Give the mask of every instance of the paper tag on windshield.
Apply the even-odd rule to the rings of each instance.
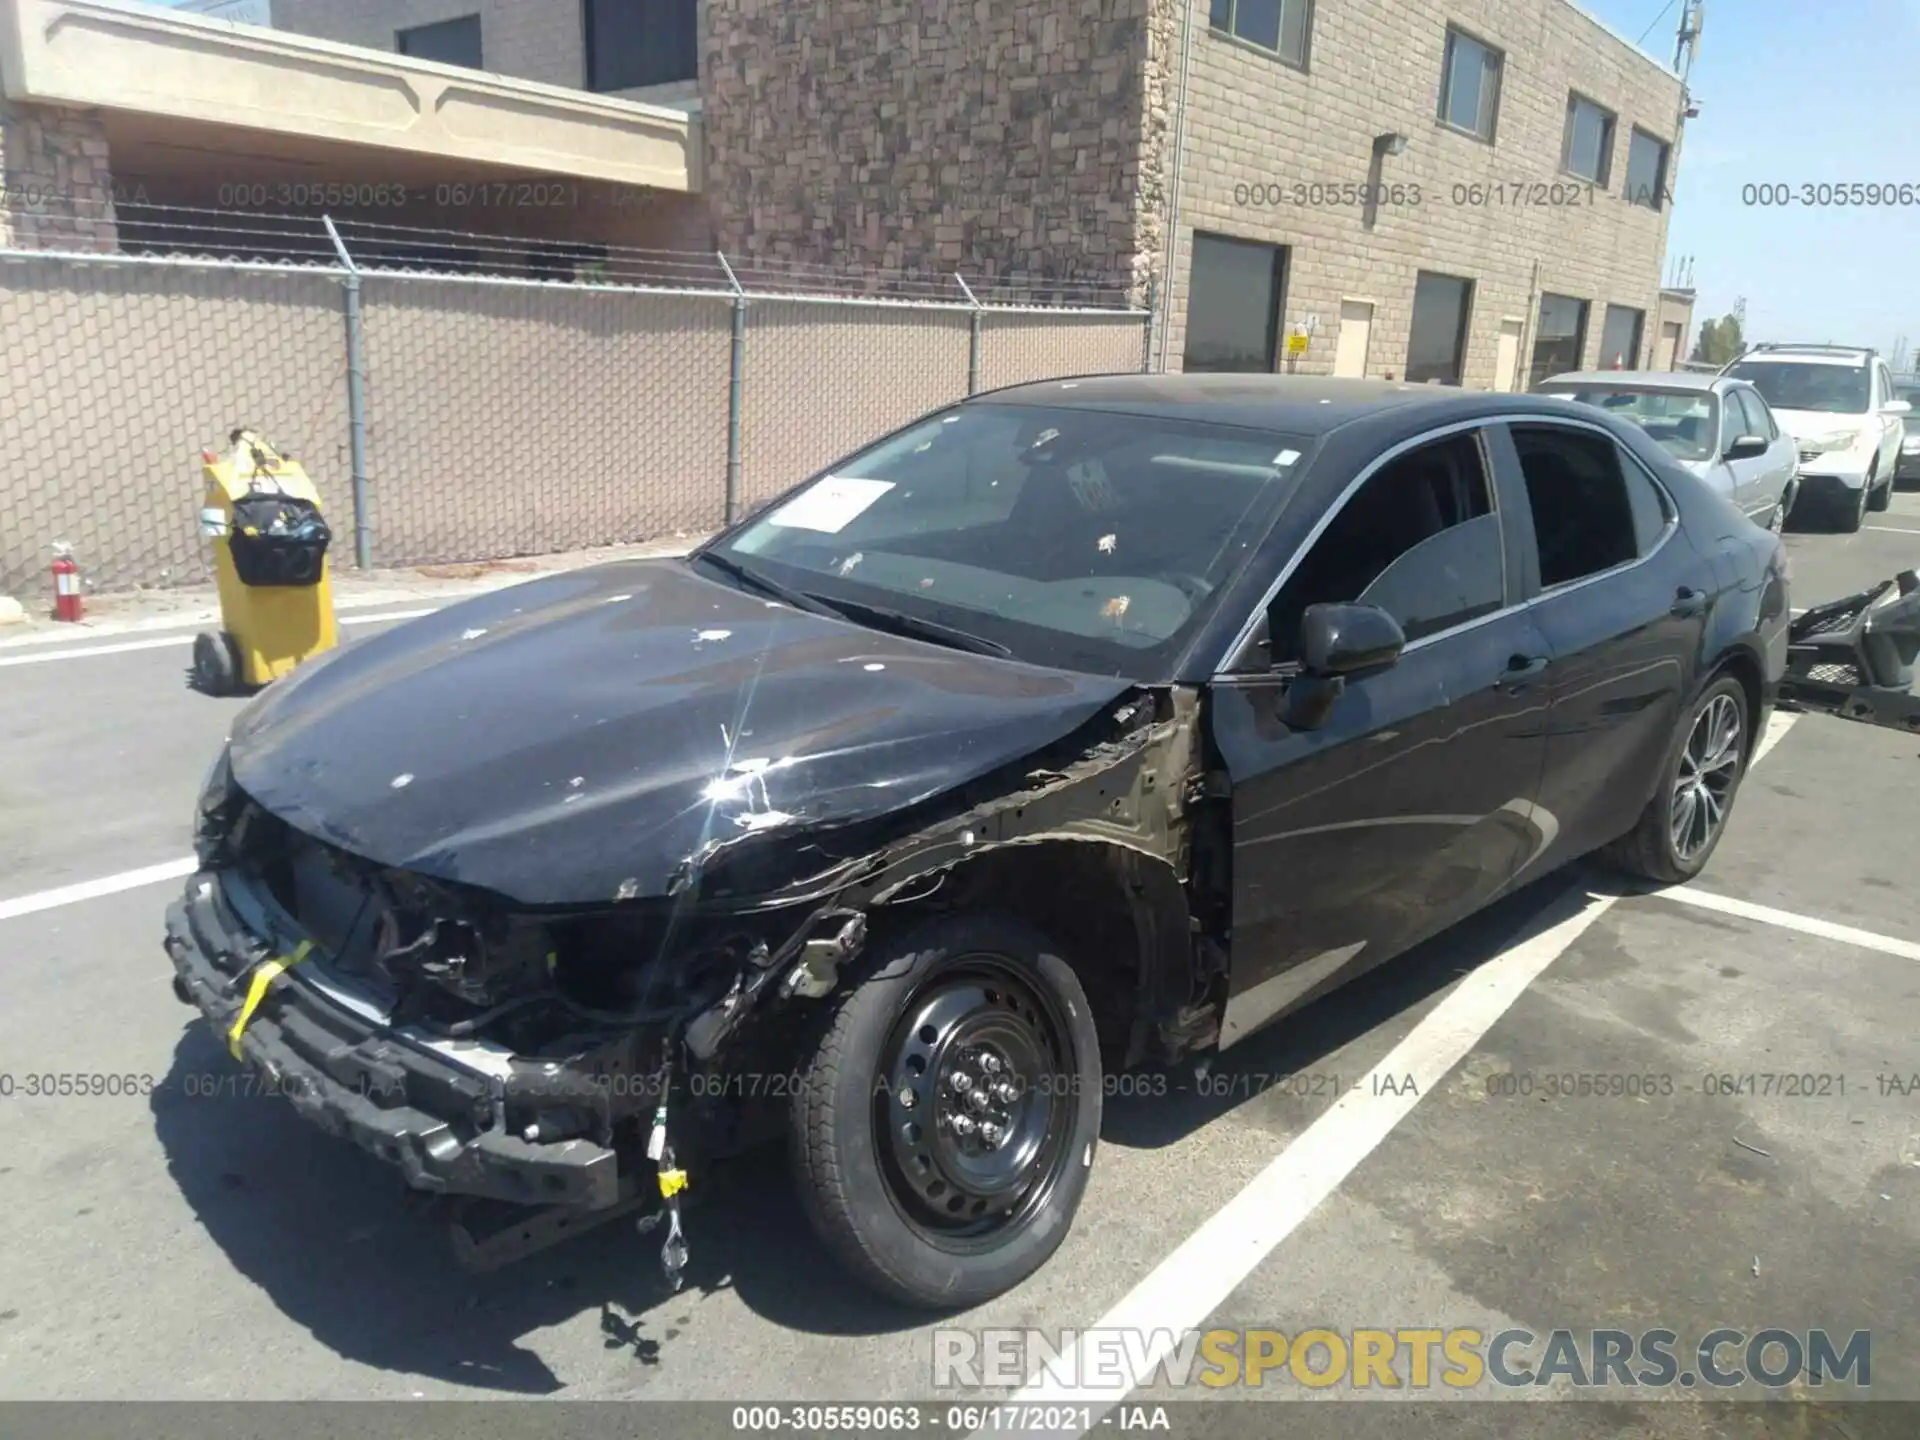
[[[876,480],[829,476],[769,514],[766,523],[783,528],[797,528],[826,533],[837,533],[872,506],[880,497],[895,487],[892,482]]]

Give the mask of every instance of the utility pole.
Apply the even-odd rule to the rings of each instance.
[[[1705,0],[1685,0],[1676,43],[1674,66],[1680,80],[1679,111],[1675,123],[1675,159],[1680,148],[1679,141],[1687,120],[1698,113],[1690,88],[1690,74],[1696,59],[1704,22]],[[1672,188],[1672,182],[1669,178],[1667,187]]]
[[[1696,55],[1704,18],[1705,0],[1687,0],[1682,13],[1676,47],[1674,67],[1679,74],[1684,88]]]

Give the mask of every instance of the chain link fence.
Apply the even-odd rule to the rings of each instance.
[[[803,266],[730,266],[724,256],[588,248],[559,255],[551,244],[291,218],[277,230],[248,215],[250,239],[217,253],[203,212],[135,220],[122,209],[119,253],[0,250],[0,593],[37,594],[55,541],[70,544],[92,590],[192,584],[210,575],[208,546],[199,536],[200,454],[241,425],[257,429],[308,467],[335,529],[337,561],[400,565],[493,560],[710,531],[914,416],[971,393],[1038,378],[1147,369],[1149,310],[1128,307],[1121,292],[1017,280],[969,283],[957,276],[849,275]]]

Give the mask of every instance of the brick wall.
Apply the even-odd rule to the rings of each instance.
[[[845,0],[830,7],[797,7],[785,0],[707,0],[702,104],[708,151],[707,185],[720,245],[729,252],[845,265],[995,275],[1013,272],[1123,284],[1142,277],[1159,233],[1154,220],[1164,148],[1145,139],[1160,134],[1170,43],[1160,0],[1078,0],[1072,5],[1000,0],[934,8],[907,0]]]
[[[117,245],[115,196],[106,131],[97,113],[8,101],[0,96],[0,248],[113,251]]]
[[[1508,318],[1525,323],[1525,349],[1531,349],[1538,289],[1591,301],[1585,361],[1596,364],[1607,303],[1646,311],[1645,343],[1654,338],[1668,215],[1621,200],[1632,126],[1674,140],[1679,81],[1563,0],[1348,0],[1316,6],[1308,70],[1207,29],[1208,0],[1191,0],[1196,5],[1178,251],[1168,339],[1169,368],[1178,369],[1182,355],[1192,233],[1194,229],[1290,247],[1283,320],[1320,319],[1299,373],[1332,373],[1343,299],[1373,302],[1368,375],[1404,374],[1417,272],[1428,269],[1475,281],[1463,385],[1492,388],[1499,326]],[[1559,169],[1569,90],[1577,90],[1617,113],[1609,192],[1579,207],[1513,204],[1515,182],[1581,183]],[[1436,119],[1446,28],[1450,22],[1506,52],[1495,144],[1445,128]],[[1410,138],[1404,154],[1383,159],[1381,182],[1420,187],[1422,204],[1381,208],[1371,233],[1357,204],[1293,205],[1292,184],[1366,185],[1375,135],[1396,132]],[[1280,185],[1285,202],[1276,207],[1249,204],[1237,185]],[[1507,203],[1467,192],[1465,186],[1507,184]],[[1671,192],[1680,155],[1674,143],[1665,184]]]

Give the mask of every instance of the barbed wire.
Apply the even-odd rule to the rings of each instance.
[[[389,221],[333,217],[338,247],[321,213],[244,210],[62,196],[56,205],[5,190],[0,193],[0,233],[16,251],[92,252],[198,261],[326,268],[340,267],[342,247],[356,268],[404,275],[510,279],[642,289],[673,289],[958,306],[1136,311],[1126,286],[1102,280],[1026,274],[842,267],[784,257],[642,246],[575,237],[542,236],[403,224]]]

